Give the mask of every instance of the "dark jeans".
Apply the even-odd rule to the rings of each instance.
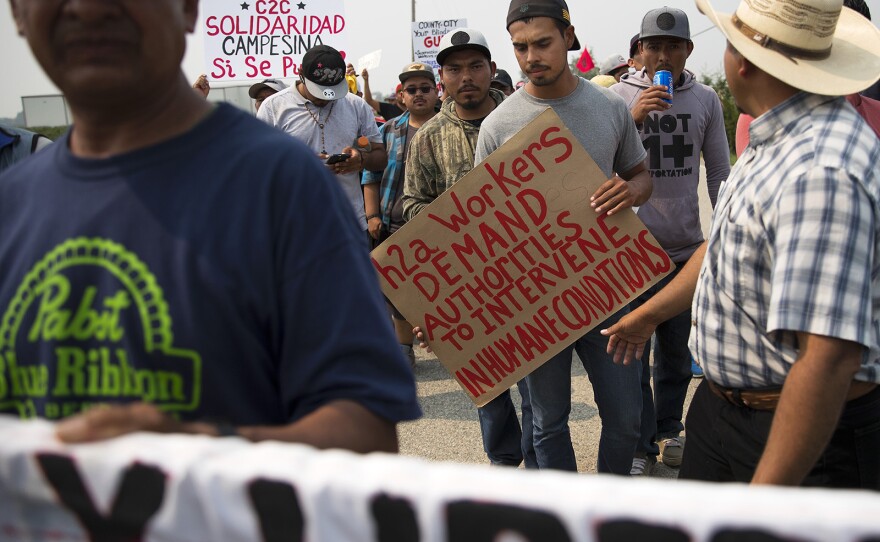
[[[648,455],[658,455],[660,451],[655,441],[680,435],[683,428],[683,407],[690,382],[692,378],[690,353],[688,347],[688,340],[691,327],[691,308],[659,325],[655,332],[655,340],[649,340],[642,357],[642,372],[641,379],[642,401],[640,436],[636,453]],[[647,301],[674,278],[685,264],[679,262],[673,272],[641,295],[630,305],[633,310]],[[651,384],[651,368],[648,361],[653,347],[653,394]]]
[[[688,434],[679,479],[689,479],[725,482],[731,481],[750,482],[764,449],[774,415],[774,411],[759,411],[733,405],[713,394],[705,380],[698,387],[690,406],[687,418]],[[866,395],[848,402],[829,444],[816,464],[803,483],[804,486],[871,489],[880,491],[880,386]]]
[[[478,411],[484,450],[493,465],[517,466],[525,460],[525,468],[538,468],[533,442],[533,423],[529,389],[525,379],[517,383],[521,397],[522,423],[521,427],[511,397],[510,390],[506,391],[482,407]]]
[[[608,339],[598,332],[617,322],[627,312],[624,308],[563,350],[527,376],[532,405],[534,426],[534,444],[539,468],[578,471],[569,426],[572,399],[571,382],[571,368],[575,351],[589,376],[602,425],[598,448],[597,469],[598,473],[608,473],[628,476],[639,435],[639,418],[641,410],[641,397],[639,382],[641,371],[640,362],[636,361],[629,365],[615,364],[607,351]]]

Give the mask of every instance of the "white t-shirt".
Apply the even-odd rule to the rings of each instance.
[[[331,102],[323,107],[317,107],[302,96],[294,85],[271,96],[264,101],[257,114],[258,118],[297,138],[318,154],[325,150],[328,155],[339,153],[346,147],[354,147],[358,137],[365,136],[373,143],[382,143],[373,112],[363,99],[349,92],[344,98]],[[356,172],[336,176],[363,229],[367,229],[362,186],[360,182],[360,174]],[[321,130],[312,115],[317,116],[324,125],[323,133],[324,139],[322,144]]]

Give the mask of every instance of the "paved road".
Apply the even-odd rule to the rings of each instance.
[[[430,460],[480,464],[489,464],[483,451],[476,409],[466,395],[434,356],[417,349],[418,363],[415,371],[419,397],[424,413],[423,419],[400,425],[400,444],[401,454],[422,457]],[[574,361],[572,369],[572,410],[570,422],[573,443],[580,473],[595,473],[600,426],[600,422],[589,381],[583,368],[579,361]],[[704,233],[707,233],[711,218],[711,207],[704,182],[700,184],[701,216]],[[677,476],[677,470],[658,464],[651,476],[673,478]],[[685,406],[686,410],[698,381],[692,380]],[[512,391],[515,405],[519,406],[519,396],[515,386]],[[701,178],[705,180],[705,169],[701,170]]]
[[[423,419],[400,425],[401,454],[426,458],[431,460],[481,464],[489,464],[483,451],[476,409],[473,404],[436,358],[417,350],[419,358],[415,371],[419,397],[424,413]],[[580,472],[595,474],[599,435],[601,426],[590,383],[580,362],[576,361],[572,369],[572,410],[570,422],[573,443]],[[668,468],[661,464],[654,471],[653,476],[671,478],[677,476],[677,469]],[[699,380],[693,380],[689,390],[687,405]],[[512,391],[515,405],[519,406],[519,395],[515,386]]]

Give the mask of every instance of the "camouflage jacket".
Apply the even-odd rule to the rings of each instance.
[[[403,214],[405,220],[410,220],[474,167],[474,157],[479,128],[470,123],[459,118],[451,98],[444,101],[440,112],[422,126],[413,138],[406,161],[404,191],[402,196]],[[503,101],[504,95],[499,91],[491,88],[489,97],[499,104]]]

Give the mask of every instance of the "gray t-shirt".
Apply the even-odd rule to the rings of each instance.
[[[318,154],[324,149],[329,154],[341,153],[345,147],[355,147],[356,139],[360,136],[365,136],[373,143],[383,143],[376,124],[373,112],[363,99],[351,93],[323,107],[318,107],[305,99],[296,88],[296,84],[265,99],[257,114],[257,118],[274,126],[297,138]],[[336,176],[363,229],[367,228],[360,172],[337,175]],[[321,130],[312,115],[317,116],[324,125],[324,139],[322,148]]]
[[[580,79],[578,86],[572,93],[563,98],[548,100],[535,98],[522,89],[505,99],[488,117],[482,124],[477,143],[475,157],[476,163],[483,161],[489,154],[502,145],[536,117],[550,107],[562,118],[564,123],[573,133],[608,178],[615,172],[620,173],[631,170],[645,159],[646,154],[633,120],[623,100],[611,91]]]

